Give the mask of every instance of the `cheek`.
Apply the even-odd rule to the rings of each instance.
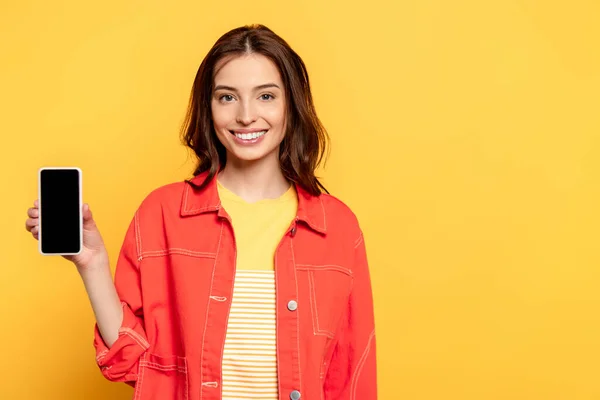
[[[269,110],[267,114],[265,115],[268,120],[272,126],[284,127],[285,121],[285,111],[281,108],[282,109],[278,108],[277,109],[273,109]]]
[[[225,110],[221,107],[212,107],[211,113],[214,126],[218,129],[221,128],[221,129],[226,127],[229,122],[228,114],[226,110]]]

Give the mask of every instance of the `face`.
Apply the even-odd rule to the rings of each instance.
[[[227,150],[227,160],[245,162],[272,159],[274,163],[278,163],[278,151],[285,134],[285,108],[284,87],[277,67],[271,60],[261,54],[251,54],[224,60],[217,64],[211,103],[212,118],[217,137]]]

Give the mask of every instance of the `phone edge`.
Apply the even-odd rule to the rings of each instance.
[[[82,214],[83,198],[82,171],[80,167],[40,167],[38,170],[38,210],[39,214],[38,237],[38,251],[43,256],[54,256],[75,255],[79,255],[83,250],[83,216]],[[76,253],[44,253],[42,250],[42,209],[41,205],[42,201],[41,196],[41,174],[43,170],[58,170],[56,169],[65,170],[76,170],[78,173],[78,183],[79,187],[78,194],[79,212],[78,210],[79,222],[79,251]]]

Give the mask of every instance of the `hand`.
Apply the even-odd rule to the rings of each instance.
[[[108,255],[103,240],[94,220],[92,213],[88,204],[84,204],[82,208],[83,224],[83,248],[79,255],[65,255],[64,258],[74,263],[80,272],[93,268],[108,267]],[[26,221],[26,230],[30,232],[35,239],[39,241],[39,201],[35,200],[34,207],[28,209],[28,218]]]

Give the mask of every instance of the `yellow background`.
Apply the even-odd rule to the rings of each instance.
[[[95,365],[92,344],[93,316],[78,274],[66,260],[39,256],[35,241],[24,231],[25,213],[37,195],[37,169],[44,165],[76,165],[84,171],[84,200],[91,204],[114,262],[131,215],[144,196],[156,186],[188,177],[193,167],[177,137],[196,68],[219,35],[242,24],[261,22],[280,34],[301,54],[309,69],[318,111],[332,138],[332,156],[323,174],[327,187],[355,210],[365,231],[375,294],[380,400],[600,399],[600,5],[597,1],[497,0],[324,2],[244,1],[213,2],[107,1],[2,1],[0,8],[1,176],[0,399],[129,399],[132,389],[105,381]]]

